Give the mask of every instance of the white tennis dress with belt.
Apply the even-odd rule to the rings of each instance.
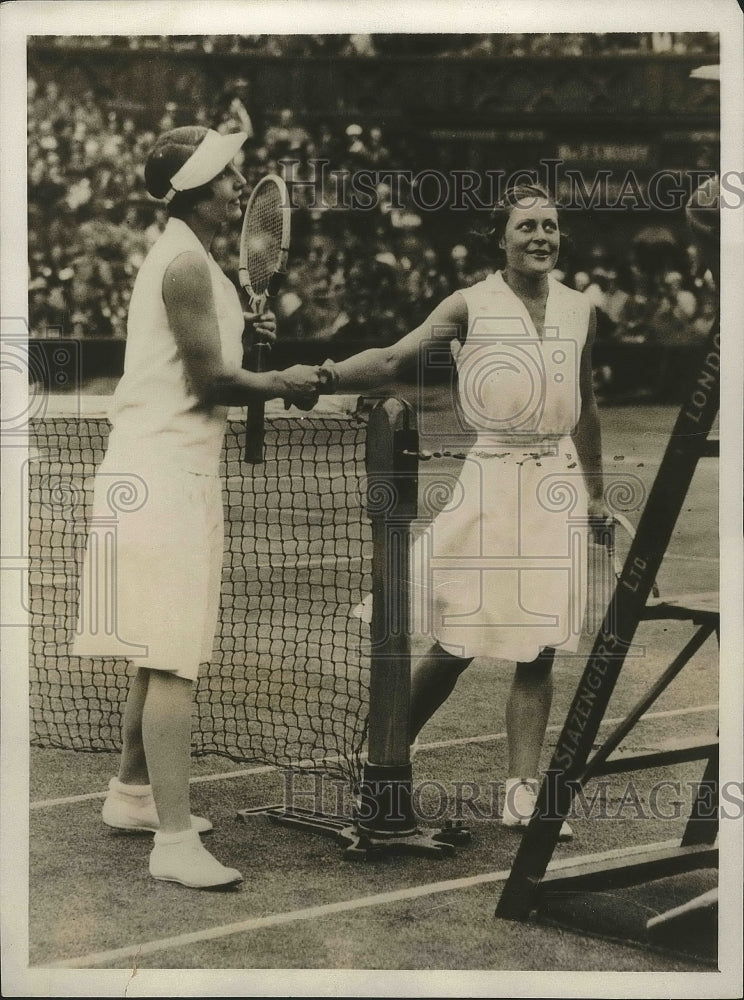
[[[465,419],[478,432],[446,505],[417,540],[413,552],[413,616],[415,629],[436,638],[446,650],[463,657],[485,656],[523,662],[533,661],[545,646],[572,653],[578,647],[585,612],[587,559],[587,494],[571,434],[580,416],[579,365],[590,322],[587,298],[550,277],[543,337],[539,336],[524,305],[497,272],[462,293],[468,308],[468,335],[456,356],[460,405]]]
[[[80,656],[125,656],[137,664],[195,679],[200,663],[209,660],[217,622],[224,534],[219,463],[228,410],[225,406],[201,407],[187,382],[185,368],[166,314],[162,293],[163,276],[172,261],[187,250],[203,256],[209,268],[225,367],[241,368],[243,315],[237,291],[188,226],[179,219],[171,219],[139,270],[130,302],[124,374],[116,390],[110,415],[112,427],[106,455],[96,474],[95,493],[80,589],[78,628],[73,651]]]

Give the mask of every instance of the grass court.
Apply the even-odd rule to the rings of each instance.
[[[30,967],[79,969],[330,970],[411,970],[419,975],[438,970],[495,971],[712,972],[711,961],[682,940],[675,949],[655,950],[629,938],[595,936],[588,921],[582,931],[533,922],[515,923],[495,919],[494,908],[516,850],[518,835],[499,826],[497,785],[506,777],[503,711],[511,675],[509,664],[481,659],[466,670],[454,694],[423,731],[414,766],[415,802],[424,825],[437,826],[447,816],[466,820],[473,838],[451,858],[393,857],[358,864],[344,859],[332,838],[278,826],[259,814],[242,823],[237,810],[281,803],[289,792],[285,777],[272,767],[244,765],[212,755],[193,760],[192,809],[211,817],[216,827],[207,844],[222,861],[241,869],[246,879],[238,892],[199,893],[150,879],[147,870],[149,836],[119,835],[101,825],[100,808],[108,780],[117,767],[116,755],[32,749],[30,780]],[[703,762],[601,778],[604,816],[574,816],[574,841],[558,846],[555,857],[562,866],[583,855],[628,851],[646,844],[679,840],[691,800],[690,784],[701,779]],[[701,460],[658,580],[662,596],[718,589],[717,461]],[[715,735],[718,719],[718,650],[709,640],[634,731],[628,749],[653,748],[666,740]],[[673,406],[602,408],[606,475],[631,476],[650,488],[677,412]],[[638,628],[636,656],[628,657],[608,710],[603,733],[630,708],[692,633],[686,622],[648,622]],[[555,694],[542,764],[546,767],[585,662],[593,636],[586,634],[579,656],[558,658],[555,668]],[[629,905],[647,916],[669,907],[669,894],[650,886],[625,895]],[[447,436],[449,415],[433,402],[420,447],[429,448]],[[715,871],[691,874],[669,891],[694,896],[715,881]],[[308,803],[317,790],[311,778],[298,778],[293,791]]]

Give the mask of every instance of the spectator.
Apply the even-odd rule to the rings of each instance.
[[[695,291],[696,296],[700,299],[715,295],[715,282],[710,269],[702,259],[700,248],[697,244],[693,243],[686,246],[686,280]]]
[[[455,170],[463,165],[434,144],[429,148],[415,132],[395,129],[372,119],[299,122],[286,107],[250,147],[242,170],[251,188],[268,170],[283,171],[294,187],[293,244],[283,310],[277,305],[280,334],[297,329],[303,337],[350,336],[352,325],[377,341],[378,328],[393,337],[397,316],[410,324],[434,300],[483,278],[483,263],[463,245],[438,231],[438,214],[421,210],[405,184],[380,180],[373,189],[374,205],[351,213],[344,207],[344,189],[334,171],[407,169],[413,172],[432,165]],[[200,75],[179,59],[179,72],[167,104],[137,113],[112,109],[107,95],[91,87],[69,95],[60,81],[28,79],[28,179],[30,303],[36,328],[51,321],[69,325],[73,315],[85,316],[87,335],[121,335],[132,275],[164,226],[164,211],[145,197],[141,167],[154,143],[158,120],[178,122],[183,114],[220,129],[246,128],[253,109],[247,78],[229,75],[208,94]],[[593,296],[608,324],[603,332],[622,338],[646,338],[654,315],[664,316],[661,289],[650,285],[648,261],[633,262],[626,280],[618,279],[606,246],[601,244],[575,261],[564,282]],[[580,50],[625,52],[637,36],[638,50],[651,46],[649,34],[634,36],[422,35],[370,36],[373,49],[381,54],[463,53],[498,56],[544,53],[567,54]],[[366,41],[340,36],[195,36],[190,40],[208,52],[252,53],[281,57],[347,51],[350,59],[369,49]],[[699,269],[692,250],[686,259],[661,264],[661,269],[681,271],[683,291],[694,296],[697,308],[689,323],[707,323],[707,300],[716,294],[710,273]],[[230,231],[216,237],[212,252],[226,273],[235,275],[239,233]],[[182,38],[133,38],[137,46],[168,51],[181,45]],[[686,46],[701,45],[714,56],[715,36],[685,36]],[[90,40],[69,36],[60,44],[81,47]],[[676,306],[689,314],[689,299],[683,294]],[[113,47],[129,46],[127,38],[110,37]],[[315,159],[329,161],[326,171],[318,169]]]
[[[591,284],[586,288],[586,292],[592,300],[597,310],[597,333],[598,339],[614,337],[620,323],[629,300],[629,293],[618,286],[618,272],[613,265],[607,269],[596,269],[593,273],[595,284]]]
[[[690,320],[695,314],[697,310],[697,302],[694,294],[683,286],[683,279],[681,273],[674,271],[665,273],[664,282],[674,315],[684,321]]]
[[[565,33],[501,34],[408,34],[240,35],[142,36],[59,36],[51,43],[63,48],[123,48],[211,54],[223,53],[240,54],[246,53],[279,58],[328,54],[367,58],[380,54],[389,55],[445,54],[451,56],[584,56],[607,52],[620,55],[649,51],[717,55],[719,46],[716,32],[635,32],[602,34]]]
[[[694,319],[691,326],[691,336],[694,341],[703,341],[708,335],[715,320],[717,311],[715,302],[713,298],[705,298],[700,305],[699,310]]]
[[[341,56],[351,56],[374,57],[377,53],[372,35],[368,34],[351,34],[341,51]]]
[[[310,138],[305,129],[295,124],[293,110],[285,108],[280,111],[277,124],[269,127],[266,131],[264,137],[264,143],[270,153],[278,159],[285,155],[289,154],[291,150],[302,148]]]
[[[453,289],[467,287],[475,283],[476,278],[471,269],[470,256],[467,247],[462,244],[457,244],[450,250],[450,257],[452,264],[452,277],[451,284]]]
[[[618,273],[615,267],[611,267],[607,272],[607,285],[601,307],[611,323],[614,332],[620,321],[629,297],[628,293],[618,285]]]
[[[366,157],[369,166],[374,168],[381,167],[389,167],[391,163],[391,154],[389,149],[384,145],[382,137],[382,131],[378,126],[374,126],[369,129]]]
[[[355,123],[349,125],[345,131],[347,142],[345,157],[346,164],[352,169],[367,166],[368,162],[368,150],[362,137],[364,132],[363,127]]]
[[[692,321],[698,310],[697,301],[694,294],[683,287],[682,276],[679,272],[667,271],[660,280],[659,289],[655,303],[655,307],[650,323],[650,330],[654,340],[667,345],[689,341],[692,329]]]

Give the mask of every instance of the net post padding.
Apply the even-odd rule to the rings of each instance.
[[[567,817],[582,780],[597,733],[636,630],[644,615],[646,605],[699,460],[708,452],[707,439],[719,410],[720,366],[720,327],[715,323],[701,353],[700,367],[680,410],[613,595],[591,651],[539,793],[533,816],[522,840],[496,909],[496,917],[525,921],[548,891],[580,889],[582,876],[559,879],[556,872],[546,872],[557,843],[563,820]],[[675,862],[686,870],[701,866],[692,849],[681,844]],[[655,858],[636,867],[636,881],[659,876]],[[593,885],[606,873],[591,865],[585,876],[594,880]],[[699,848],[703,866],[708,863],[710,852],[708,847]],[[580,727],[572,721],[581,717]]]

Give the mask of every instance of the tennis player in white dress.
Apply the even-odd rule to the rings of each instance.
[[[167,202],[170,215],[165,230],[151,249],[136,278],[129,310],[124,374],[114,395],[108,451],[97,473],[91,525],[112,520],[112,503],[124,493],[125,502],[116,507],[116,542],[112,566],[105,566],[91,530],[81,582],[79,623],[74,652],[81,656],[128,656],[136,668],[124,715],[121,763],[103,806],[103,822],[118,829],[156,832],[149,865],[152,876],[201,889],[235,885],[243,878],[238,870],[224,866],[204,848],[198,835],[211,829],[210,820],[189,814],[189,782],[192,690],[200,665],[210,660],[218,617],[223,545],[222,493],[218,469],[229,407],[256,399],[285,398],[306,406],[318,397],[318,369],[299,365],[280,372],[254,373],[242,370],[242,338],[246,319],[257,335],[272,339],[275,328],[273,314],[244,314],[237,291],[208,252],[213,239],[223,225],[240,223],[245,182],[233,161],[247,137],[244,133],[222,134],[200,127],[183,127],[160,136],[145,165],[145,182],[150,194]]]
[[[450,500],[415,544],[413,556],[413,618],[416,628],[435,639],[430,650],[412,669],[410,741],[452,692],[459,676],[476,656],[512,660],[517,666],[506,708],[509,768],[503,812],[503,824],[520,829],[527,825],[536,801],[538,767],[552,698],[552,666],[556,650],[576,651],[585,612],[588,523],[605,520],[599,416],[592,386],[591,350],[596,324],[588,299],[552,277],[561,244],[556,205],[543,189],[525,185],[509,190],[493,212],[489,239],[505,258],[505,267],[472,287],[453,293],[415,330],[389,348],[367,350],[343,362],[324,366],[337,389],[350,392],[374,389],[399,377],[419,356],[423,343],[438,340],[453,343],[462,415],[477,433]],[[564,823],[562,837],[570,837],[570,828]]]

